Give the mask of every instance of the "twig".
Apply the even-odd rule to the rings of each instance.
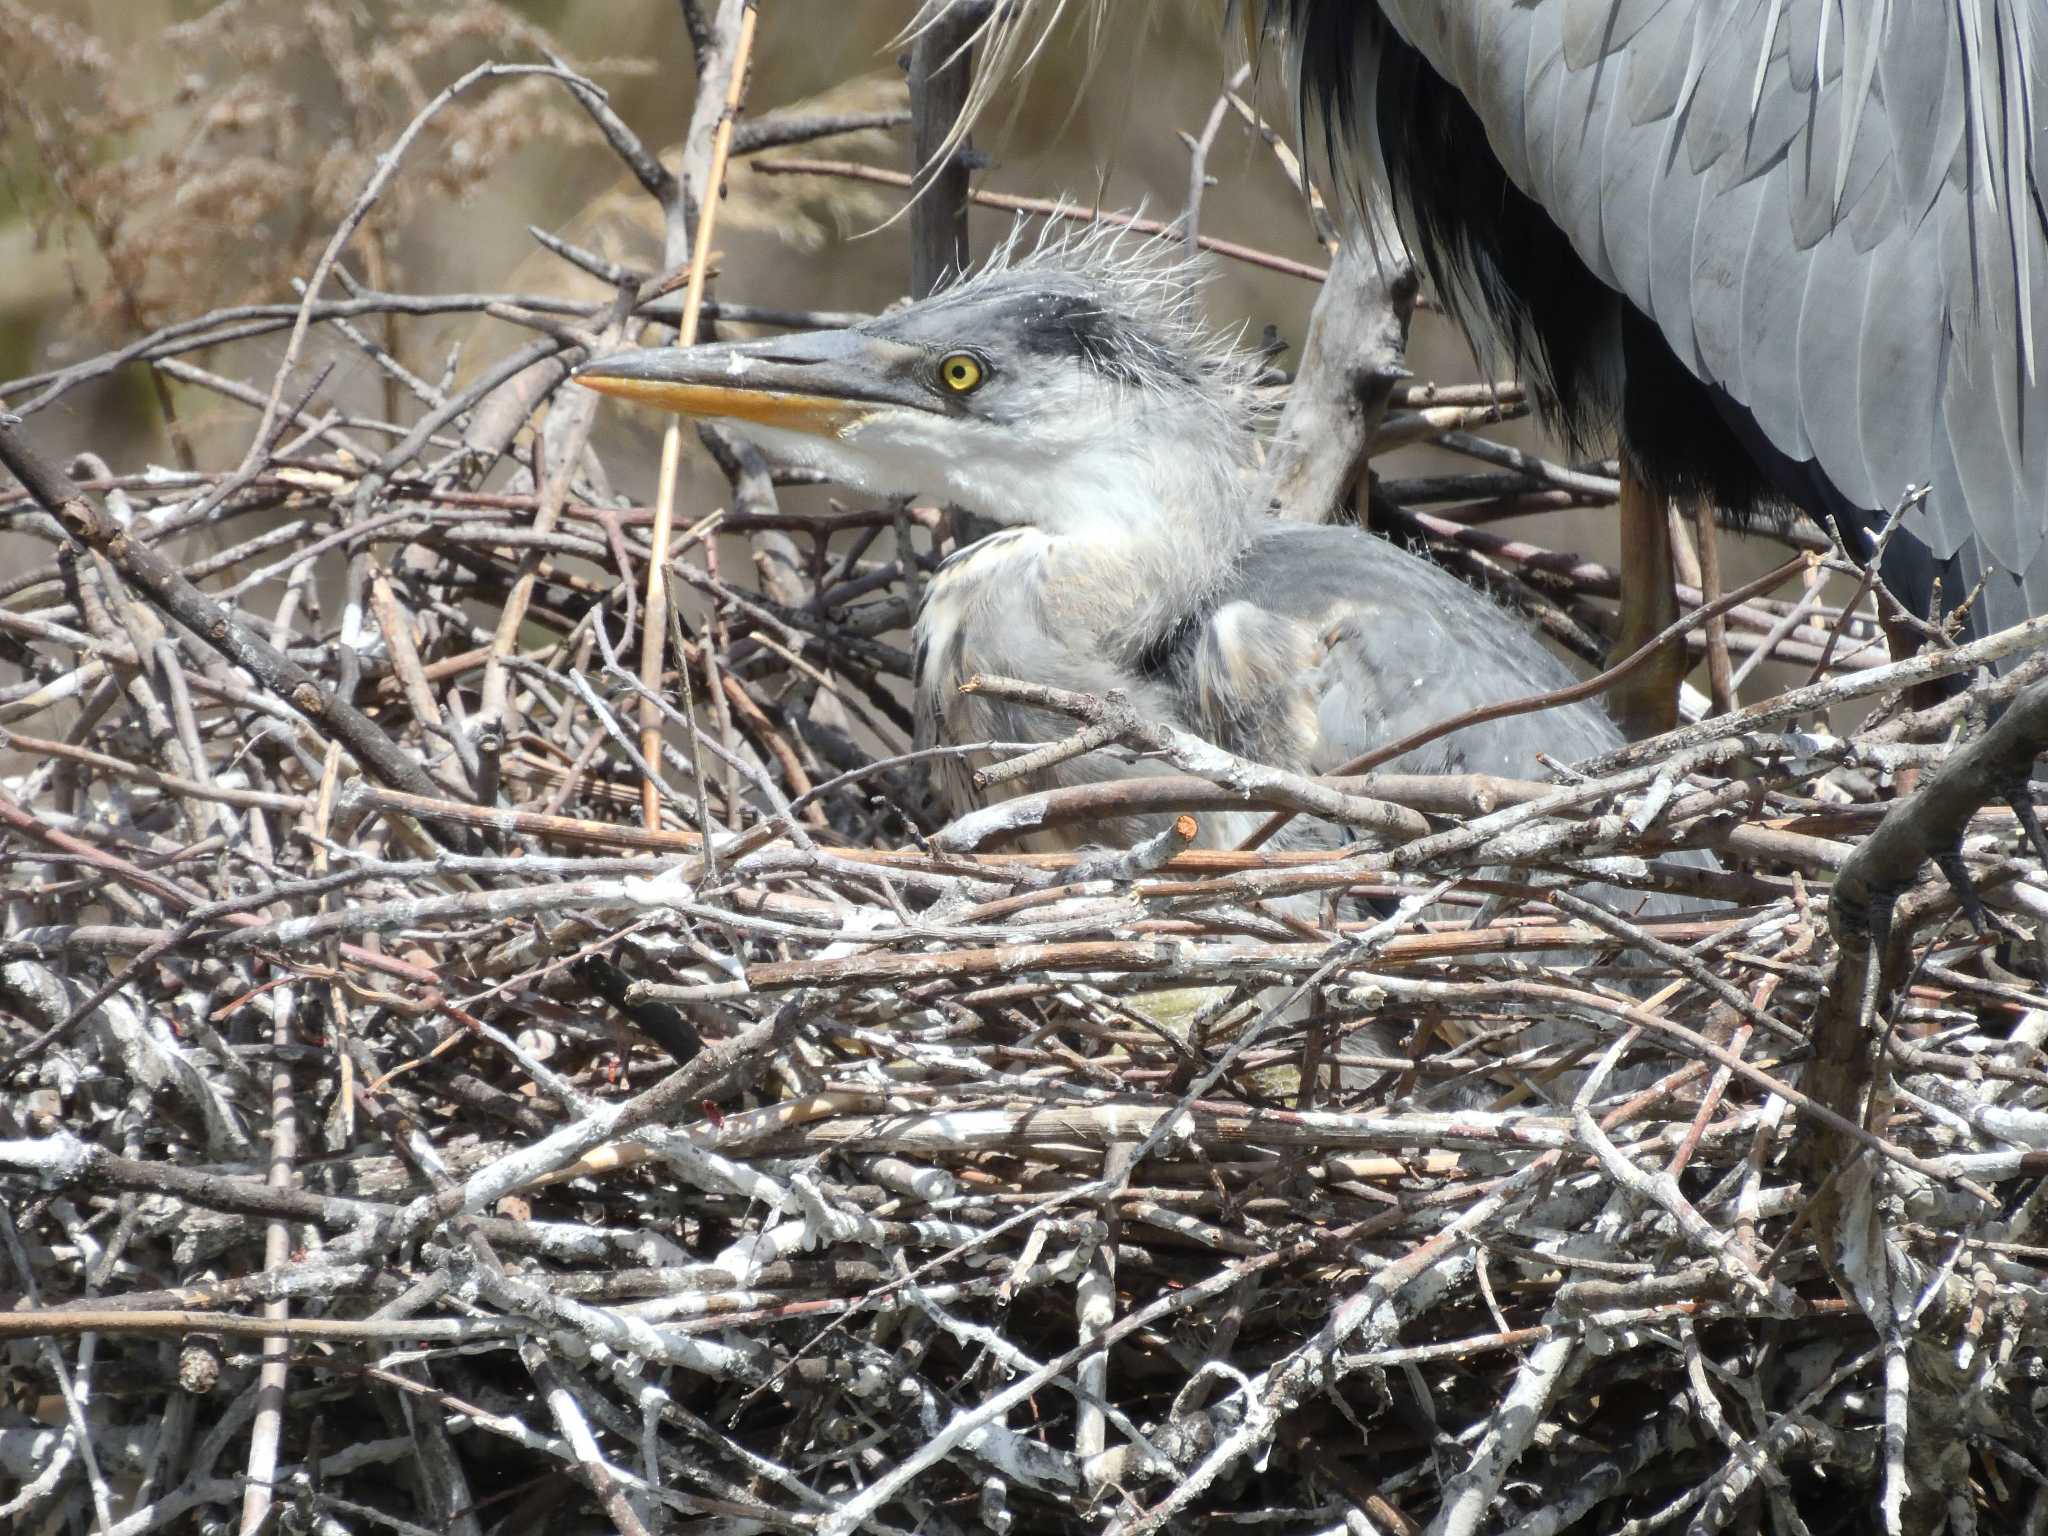
[[[339,256],[399,167],[408,148],[435,115],[472,85],[487,79],[532,76],[554,77],[568,84],[579,97],[602,97],[593,82],[555,66],[483,64],[473,68],[441,91],[421,109],[380,158],[368,183],[339,223],[306,282],[302,299],[269,395],[240,470],[251,473],[259,466],[259,456],[268,446],[287,381],[298,362],[310,322],[310,312]]]
[[[80,544],[102,554],[174,618],[207,641],[313,723],[331,731],[365,767],[395,786],[415,793],[433,795],[434,783],[374,722],[324,687],[314,676],[250,632],[190,582],[162,554],[109,523],[68,478],[45,463],[13,428],[0,427],[0,458],[51,516]]]
[[[710,259],[712,235],[736,118],[743,97],[757,16],[752,0],[727,0],[720,10],[716,43],[701,57],[698,96],[690,137],[698,141],[707,111],[717,110],[702,168],[701,190],[692,241],[683,311],[677,330],[677,345],[688,346],[696,341]],[[644,604],[640,676],[649,691],[659,687],[667,628],[667,572],[675,479],[680,447],[680,422],[671,422],[666,429]],[[651,702],[643,701],[640,717],[642,755],[650,764],[660,760],[660,719]],[[642,816],[648,831],[660,828],[661,807],[657,784],[648,776],[641,784]],[[667,204],[671,238],[679,228],[680,197]],[[686,168],[685,191],[697,167]]]
[[[968,194],[975,204],[1024,215],[1087,223],[1105,223],[1157,238],[1179,237],[1179,225],[1066,201],[1004,194],[977,189]],[[763,174],[828,176],[908,189],[915,187],[914,177],[858,162],[789,157],[754,161],[753,168]],[[1326,269],[1213,236],[1200,236],[1197,243],[1202,250],[1320,284],[1327,276]]]
[[[1649,662],[1675,640],[1707,619],[1775,586],[1809,564],[1804,555],[1682,617],[1627,656],[1585,682],[1535,696],[1472,709],[1351,760],[1337,770],[1335,777],[1362,773],[1472,725],[1550,708],[1596,696]],[[1248,849],[1260,847],[1291,818],[1284,814],[1265,823],[1242,845]]]
[[[1232,94],[1242,88],[1250,76],[1251,66],[1245,62],[1232,72],[1214,103],[1199,135],[1186,139],[1190,153],[1188,192],[1183,213],[1184,239],[1191,257],[1200,249],[1199,232],[1200,210],[1209,179],[1207,161],[1233,100]]]

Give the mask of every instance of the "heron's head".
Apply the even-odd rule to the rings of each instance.
[[[1251,451],[1251,363],[1203,327],[1195,304],[1196,275],[1186,263],[1162,261],[1098,237],[1043,244],[1028,253],[1004,252],[988,267],[933,296],[848,329],[690,348],[629,351],[594,360],[576,373],[577,382],[599,391],[726,424],[784,463],[812,468],[870,494],[921,493],[950,500],[1003,522],[1035,524],[1055,533],[1110,533],[1139,514],[1138,503],[1186,502],[1197,476],[1219,480],[1201,494],[1239,510],[1238,479]]]

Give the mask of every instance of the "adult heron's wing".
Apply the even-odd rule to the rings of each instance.
[[[1845,500],[1873,511],[1891,507],[1909,484],[1932,483],[1929,508],[1910,525],[1938,556],[1999,567],[2024,579],[1992,587],[1985,617],[1993,625],[2048,608],[2048,239],[2033,174],[2048,127],[2048,0],[1375,0],[1390,22],[1474,106],[1508,175],[1552,216],[1589,269],[1651,316],[1680,360],[1745,406],[1772,445],[1793,460],[1813,461]]]

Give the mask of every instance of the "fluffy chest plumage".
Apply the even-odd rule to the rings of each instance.
[[[928,589],[916,626],[917,745],[973,748],[988,742],[1035,743],[1061,739],[1077,727],[1065,717],[959,689],[976,674],[1005,676],[1098,696],[1117,689],[1146,717],[1270,762],[1306,766],[1317,730],[1315,648],[1306,626],[1240,601],[1190,603],[1148,643],[1134,623],[1156,605],[1159,586],[1114,545],[1013,528],[960,551],[943,566]],[[1007,787],[1014,794],[1162,771],[1158,763],[1097,751]],[[946,808],[956,815],[984,801],[971,776],[992,754],[972,750],[934,760],[933,783]],[[1127,844],[1154,829],[1138,818],[1091,826],[1089,841]],[[1228,817],[1213,817],[1220,838]]]

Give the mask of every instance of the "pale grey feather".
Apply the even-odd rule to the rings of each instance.
[[[1790,185],[1787,176],[1759,176],[1754,182],[1759,191],[1742,267],[1739,362],[1749,407],[1762,420],[1790,422],[1780,449],[1796,460],[1808,460],[1816,456],[1799,386],[1798,345],[1814,250],[1789,243],[1782,236],[1790,221]],[[1831,420],[1834,413],[1823,406],[1818,417]],[[1839,301],[1830,294],[1822,300],[1828,307]]]
[[[931,584],[918,624],[916,697],[919,744],[1058,740],[1075,729],[1068,718],[958,690],[976,673],[1016,676],[1096,695],[1118,688],[1145,714],[1248,757],[1305,773],[1331,772],[1361,754],[1481,705],[1564,689],[1578,678],[1522,620],[1425,561],[1359,530],[1253,518],[1246,512],[1247,538],[1206,606],[1139,670],[1060,610],[1062,589],[1089,578],[1050,547],[1006,530],[954,557]],[[1545,778],[1541,755],[1568,762],[1620,746],[1622,734],[1596,702],[1580,702],[1469,727],[1396,760],[1390,769]],[[1014,793],[1159,771],[1158,766],[1096,754],[1012,787]],[[947,765],[939,789],[955,814],[980,802],[968,775],[976,764]],[[1129,843],[1160,828],[1143,820],[1093,827],[1084,837]],[[1212,818],[1203,841],[1227,846],[1261,818]],[[1296,834],[1326,838],[1306,824]]]
[[[1886,501],[1878,486],[1900,484],[1900,480],[1879,481],[1864,443],[1860,414],[1835,408],[1844,392],[1855,400],[1860,369],[1869,359],[1864,336],[1871,325],[1883,329],[1883,311],[1893,300],[1872,283],[1873,264],[1863,259],[1850,240],[1824,239],[1815,244],[1800,305],[1795,348],[1795,368],[1799,418],[1806,424],[1814,454],[1835,467],[1838,488],[1855,506],[1875,507]],[[1924,460],[1929,432],[1923,427],[1917,447],[1906,449],[1909,456]],[[1835,323],[1832,311],[1838,308],[1857,323],[1850,325]]]

